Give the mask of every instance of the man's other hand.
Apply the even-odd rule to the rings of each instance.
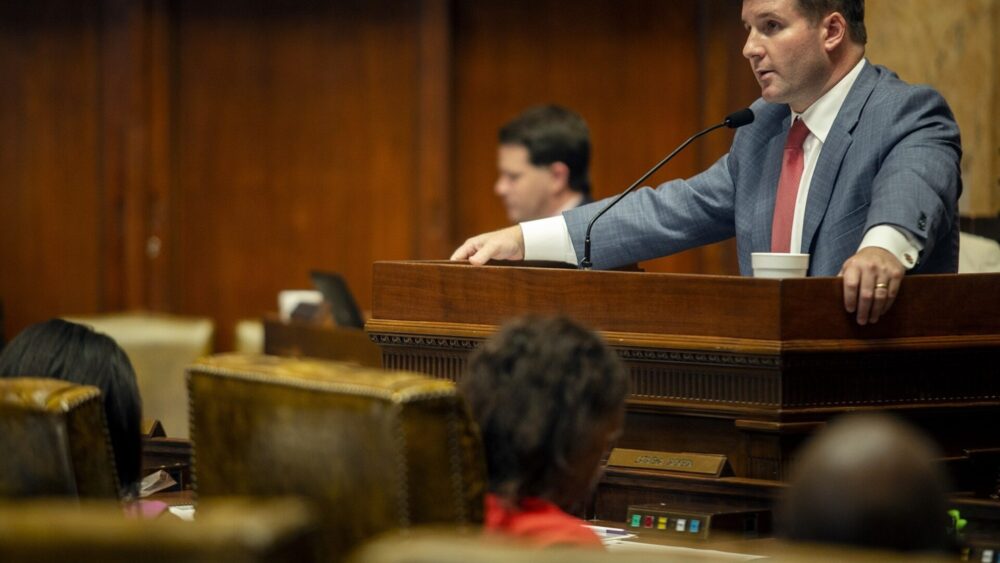
[[[843,279],[844,304],[848,313],[857,313],[857,324],[862,325],[875,322],[889,310],[896,299],[905,270],[900,261],[890,252],[878,247],[867,247],[860,250],[844,263],[839,274]]]
[[[468,260],[471,264],[482,265],[491,260],[522,260],[524,256],[524,239],[520,224],[515,226],[475,236],[466,240],[459,248],[455,250],[450,259],[454,261]]]

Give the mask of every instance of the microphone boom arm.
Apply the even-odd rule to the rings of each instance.
[[[710,132],[722,127],[738,128],[753,121],[754,117],[752,112],[748,108],[727,116],[724,121],[703,130],[691,136],[672,152],[659,162],[603,208],[590,220],[586,231],[584,243],[584,256],[579,268],[588,270],[592,268],[591,257],[591,233],[594,223],[599,218],[623,198],[634,190],[653,174],[696,139]]]

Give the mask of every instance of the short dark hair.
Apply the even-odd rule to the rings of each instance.
[[[572,472],[571,464],[592,442],[597,425],[623,407],[628,388],[628,381],[620,361],[595,333],[564,317],[534,317],[528,316],[509,322],[474,352],[461,388],[470,410],[480,427],[486,454],[490,491],[504,499],[516,503],[527,497],[548,498]]]
[[[501,128],[498,134],[500,144],[525,146],[529,154],[529,161],[536,166],[548,165],[557,162],[563,162],[569,169],[569,185],[574,190],[589,196],[590,188],[589,170],[590,150],[590,135],[588,126],[580,115],[564,107],[556,105],[543,105],[529,108]]]
[[[0,354],[0,377],[13,377],[30,376],[54,378],[74,383],[94,386],[100,389],[123,497],[133,495],[137,489],[141,468],[141,403],[134,370],[126,354],[113,339],[86,326],[59,319],[53,319],[28,327],[10,341]]]
[[[790,485],[778,514],[780,533],[791,540],[849,545],[904,551],[946,550],[949,546],[946,494],[951,487],[938,461],[940,454],[936,446],[925,436],[904,422],[884,414],[847,415],[833,422],[804,447],[794,465]]]
[[[831,13],[838,12],[843,15],[848,25],[849,37],[856,43],[863,45],[867,43],[867,34],[864,19],[864,0],[798,0],[798,4],[802,13],[814,23],[818,23],[822,18]]]

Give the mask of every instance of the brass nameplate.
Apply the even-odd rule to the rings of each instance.
[[[727,460],[726,455],[679,452],[666,452],[615,448],[611,453],[607,465],[614,466],[647,469],[669,472],[689,473],[705,475],[720,476]]]

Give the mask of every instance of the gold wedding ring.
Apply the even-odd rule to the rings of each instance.
[[[876,283],[875,286],[876,289],[882,288],[883,289],[887,289],[888,285],[887,283]]]

